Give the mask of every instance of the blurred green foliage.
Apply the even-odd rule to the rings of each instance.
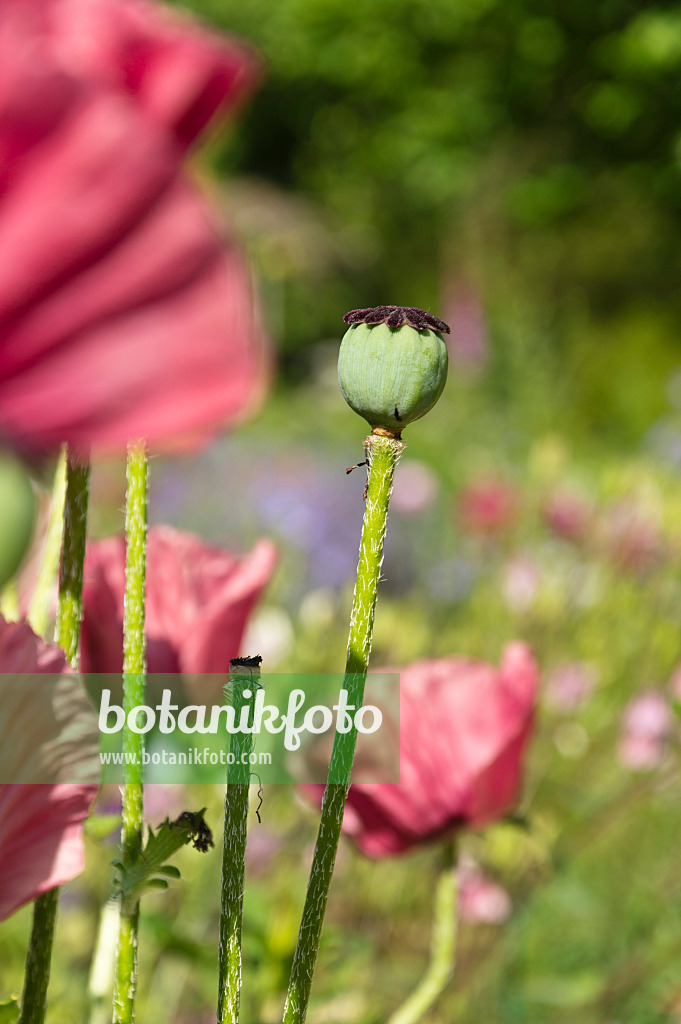
[[[321,338],[337,336],[340,315],[348,308],[390,302],[425,306],[444,316],[456,282],[473,282],[490,316],[517,306],[539,327],[533,343],[556,353],[588,424],[630,440],[659,411],[662,380],[681,353],[678,238],[681,222],[681,8],[678,3],[642,5],[634,0],[456,0],[369,0],[353,5],[341,0],[191,0],[190,6],[208,20],[253,42],[264,57],[265,80],[235,135],[215,156],[222,171],[243,173],[305,200],[324,229],[324,238],[307,234],[295,253],[256,230],[253,244],[265,282],[277,282],[271,314],[287,372],[301,371],[300,352]],[[644,375],[649,378],[648,391],[631,386]],[[492,331],[494,349],[504,346],[504,337]],[[597,365],[584,371],[586,357]]]

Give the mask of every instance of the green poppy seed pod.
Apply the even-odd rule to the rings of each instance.
[[[338,362],[339,384],[344,397],[352,409],[368,421],[371,427],[398,436],[407,424],[425,415],[437,403],[446,383],[448,363],[447,347],[441,334],[449,332],[449,328],[443,321],[421,310],[409,307],[384,306],[352,311],[343,318],[351,326],[342,339]]]
[[[35,510],[35,499],[30,480],[21,463],[12,455],[5,451],[0,451],[0,587],[9,581],[17,570],[28,548],[32,535]]]

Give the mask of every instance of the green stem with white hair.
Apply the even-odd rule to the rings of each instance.
[[[219,985],[217,1015],[218,1024],[238,1024],[242,973],[242,930],[248,807],[250,772],[248,757],[252,749],[253,737],[251,733],[238,732],[232,735],[230,752],[233,756],[228,772],[224,806],[224,829],[221,886],[221,906],[219,930]],[[236,722],[240,722],[243,708],[248,708],[248,724],[252,726],[252,714],[256,692],[260,687],[258,669],[254,673],[248,668],[234,666],[231,671],[229,688]]]
[[[302,1024],[305,1020],[342,825],[345,804],[349,788],[357,734],[354,726],[349,732],[335,734],[327,782],[323,799],[319,827],[283,1017],[284,1024]],[[358,568],[352,608],[343,688],[348,691],[347,706],[361,707],[372,642],[374,617],[393,478],[396,465],[405,446],[404,442],[385,431],[374,431],[365,441],[368,465],[367,497],[360,546]]]
[[[123,747],[125,758],[122,803],[122,860],[124,867],[129,867],[139,856],[143,835],[143,771],[144,735],[131,730],[127,724],[127,714],[133,708],[144,704],[146,661],[145,634],[145,607],[148,462],[144,443],[129,445],[127,464],[126,535],[126,575],[124,615],[123,705],[126,718]],[[139,912],[139,899],[121,902],[113,1006],[113,1024],[132,1024],[137,983]]]
[[[78,668],[78,646],[82,613],[83,570],[86,547],[90,463],[66,454],[66,490],[64,502],[63,535],[59,576],[59,592],[55,640],[64,651],[68,661],[74,668]],[[35,900],[32,927],[27,954],[25,975],[19,1024],[44,1024],[55,927],[60,891],[55,887]]]

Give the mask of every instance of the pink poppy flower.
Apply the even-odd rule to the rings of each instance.
[[[204,202],[182,173],[182,156],[216,112],[238,101],[255,79],[255,59],[240,46],[196,29],[191,21],[138,0],[6,0],[0,27],[0,229],[7,258],[0,268],[0,437],[29,452],[53,449],[65,440],[77,448],[116,447],[130,438],[146,437],[152,446],[194,443],[246,413],[263,389],[264,343],[254,306],[249,271],[232,239],[220,239]]]
[[[587,501],[578,493],[565,490],[554,493],[547,499],[542,508],[542,516],[547,526],[558,536],[566,540],[577,542],[584,538],[592,524],[593,516],[593,510]]]
[[[69,674],[62,650],[39,639],[25,623],[8,623],[0,618],[0,779],[4,784],[0,785],[0,921],[39,895],[76,877],[84,867],[83,823],[99,787],[86,781],[98,778],[97,719],[76,676]],[[83,784],[67,784],[62,779],[83,778]],[[74,730],[77,726],[80,743],[74,744]],[[11,784],[11,778],[23,781]]]
[[[618,747],[618,757],[622,765],[630,770],[641,771],[655,768],[663,761],[667,748],[667,742],[673,726],[673,713],[664,694],[656,690],[645,690],[631,699],[625,708],[622,724],[622,732]]]
[[[465,486],[461,493],[459,501],[459,512],[462,528],[468,533],[492,537],[496,537],[502,534],[516,523],[518,512],[518,497],[515,489],[501,479],[493,478],[484,478],[472,482]]]
[[[595,689],[598,681],[598,673],[593,665],[580,661],[576,661],[557,665],[549,675],[546,686],[546,701],[548,705],[557,710],[566,713],[576,712],[587,702]]]
[[[459,869],[458,913],[461,919],[472,924],[500,925],[508,919],[512,912],[512,900],[507,890],[487,876],[476,863],[463,857]]]
[[[350,787],[343,827],[363,852],[374,859],[390,856],[446,835],[463,826],[481,827],[507,813],[517,799],[526,747],[531,734],[538,681],[538,668],[528,648],[520,642],[507,645],[498,669],[484,663],[457,657],[418,662],[400,671],[400,784],[355,784]],[[305,786],[302,790],[319,799],[323,786]]]
[[[148,671],[154,673],[226,673],[229,669],[229,659],[242,653],[239,646],[248,617],[272,575],[276,560],[276,549],[269,540],[260,540],[249,554],[241,557],[205,543],[193,535],[159,525],[148,532],[146,622]],[[122,672],[123,632],[122,621],[125,575],[125,544],[123,538],[109,538],[88,545],[84,575],[84,614],[81,633],[81,667],[84,672]]]
[[[603,522],[602,536],[605,552],[614,563],[625,570],[642,573],[649,571],[659,564],[665,551],[665,540],[660,526],[655,517],[638,505],[635,500],[621,502],[609,510]]]
[[[522,613],[528,610],[533,604],[539,592],[541,581],[541,573],[540,566],[531,556],[520,554],[509,560],[504,568],[502,586],[502,590],[507,606],[515,612]]]

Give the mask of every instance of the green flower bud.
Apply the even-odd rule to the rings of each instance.
[[[28,548],[32,536],[35,507],[35,500],[30,480],[21,463],[13,456],[4,451],[0,451],[0,587],[9,581],[16,572]]]
[[[448,356],[442,333],[449,333],[449,328],[444,322],[421,310],[408,307],[384,306],[352,311],[343,318],[351,326],[341,341],[338,364],[339,384],[344,397],[353,410],[366,419],[372,428],[398,436],[407,424],[425,415],[435,404],[443,391],[447,379]]]

